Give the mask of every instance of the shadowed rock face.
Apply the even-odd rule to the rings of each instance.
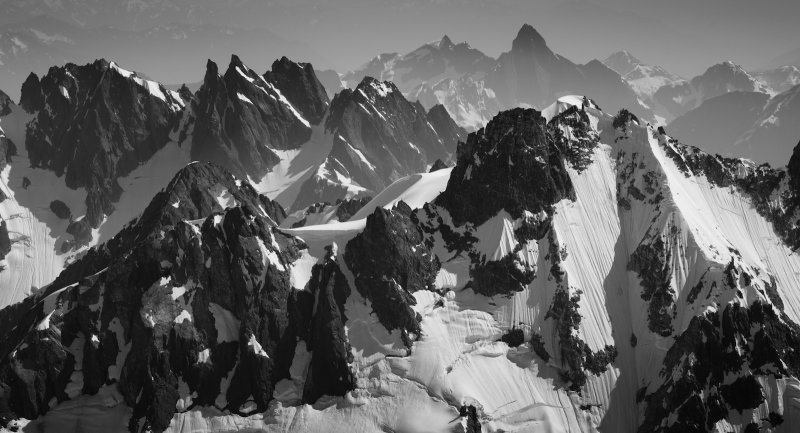
[[[337,203],[338,209],[337,207],[336,214],[339,221],[343,222],[348,220],[354,215],[362,208],[372,200],[372,197],[364,197],[359,199],[351,199],[343,200]]]
[[[598,61],[594,60],[584,65],[577,65],[552,51],[547,45],[543,37],[530,25],[525,24],[519,31],[512,44],[512,49],[498,57],[496,66],[487,72],[486,85],[494,91],[502,106],[507,107],[516,107],[523,105],[544,108],[558,97],[567,94],[581,94],[590,96],[609,112],[613,112],[623,108],[628,108],[648,118],[651,111],[639,102],[637,96],[627,83],[615,72]]]
[[[467,135],[466,131],[462,128],[458,126],[448,113],[445,107],[440,104],[436,104],[427,113],[429,121],[443,142],[454,147],[457,143],[462,142],[466,139]]]
[[[707,313],[694,318],[667,353],[664,363],[664,371],[673,372],[663,385],[645,398],[647,403],[643,421],[638,432],[695,431],[711,430],[716,422],[747,410],[757,408],[764,400],[763,388],[756,377],[773,375],[777,378],[788,375],[797,376],[800,361],[794,349],[800,341],[800,328],[772,306],[758,301],[748,307],[733,303],[720,312]],[[675,410],[678,415],[676,422],[667,429],[662,423]],[[735,380],[729,380],[731,375],[739,375]],[[711,389],[711,393],[702,393],[703,389]],[[735,347],[745,347],[740,353]],[[743,366],[747,373],[741,374]]]
[[[83,66],[69,64],[60,68],[53,67],[40,81],[33,73],[23,86],[22,107],[36,116],[27,126],[26,143],[32,166],[46,168],[65,178],[66,185],[72,188],[86,188],[88,194],[86,219],[92,227],[97,227],[105,214],[110,214],[122,189],[116,181],[150,158],[167,143],[170,130],[176,123],[184,103],[178,94],[167,91],[156,83],[148,82],[104,60],[100,60]]]
[[[166,187],[154,197],[139,217],[133,220],[115,236],[102,246],[89,250],[84,260],[77,261],[69,266],[56,280],[56,284],[68,285],[80,280],[83,276],[93,274],[109,266],[116,258],[124,254],[138,243],[144,241],[181,221],[195,221],[224,210],[217,198],[226,192],[235,204],[261,213],[270,224],[277,225],[281,216],[286,214],[279,204],[256,192],[248,182],[239,182],[226,170],[219,165],[207,163],[193,163],[180,170]],[[82,230],[80,226],[73,230]]]
[[[430,123],[426,112],[420,105],[409,102],[393,83],[380,81],[367,77],[353,90],[345,90],[334,98],[326,125],[326,129],[337,135],[331,155],[354,172],[353,178],[366,188],[379,190],[398,178],[413,173],[424,172],[427,163],[439,158],[446,158],[453,152],[456,143],[452,136],[440,137],[437,130]],[[357,149],[375,166],[374,173],[360,175],[356,165],[362,162],[354,154],[353,148]]]
[[[437,159],[431,167],[429,171],[430,173],[444,169],[447,169],[448,167],[441,159]]]
[[[2,129],[0,129],[0,170],[2,170],[7,164],[11,162],[13,156],[17,155],[17,149],[15,143],[11,140],[6,137],[2,134]]]
[[[182,131],[182,138],[191,134],[192,158],[196,160],[218,162],[240,176],[249,175],[259,178],[281,160],[274,151],[298,148],[311,137],[311,126],[302,119],[299,108],[293,106],[288,98],[278,87],[244,65],[237,56],[233,56],[224,75],[220,76],[215,62],[208,62],[204,81],[191,106],[192,114],[186,125],[192,131]],[[294,90],[280,73],[275,73],[286,90]],[[307,111],[316,112],[318,105],[305,107]],[[314,77],[311,70],[311,75],[302,77],[307,81]],[[289,69],[288,63],[284,63],[284,68]]]
[[[323,263],[314,266],[309,288],[311,294],[315,296],[316,302],[312,309],[314,313],[310,321],[308,330],[307,347],[312,354],[303,394],[303,401],[312,403],[324,395],[343,395],[356,388],[356,380],[349,365],[353,358],[345,330],[347,319],[345,312],[345,303],[351,291],[346,279],[335,260],[335,255],[329,253]]]
[[[341,199],[377,194],[393,182],[408,175],[424,172],[437,159],[449,160],[465,132],[450,119],[445,110],[437,109],[427,113],[420,103],[409,102],[393,83],[366,77],[358,85],[355,90],[345,89],[334,97],[325,123],[325,129],[333,138],[332,150],[313,176],[301,186],[297,201],[292,205],[292,209],[301,209],[314,203],[323,202],[333,203]]]
[[[348,242],[345,253],[345,261],[354,274],[356,289],[368,300],[381,323],[389,330],[400,329],[403,333],[404,340],[408,346],[420,332],[419,319],[411,307],[417,303],[411,294],[419,290],[433,290],[433,284],[440,265],[438,260],[424,242],[422,231],[411,219],[411,210],[405,203],[399,202],[392,211],[378,207],[367,219],[366,226],[363,232]]]
[[[6,116],[11,113],[14,104],[10,97],[0,89],[0,117]]]
[[[515,109],[504,112],[497,116],[484,128],[469,135],[467,141],[459,145],[456,165],[448,182],[447,188],[435,202],[449,210],[454,222],[457,226],[470,222],[478,226],[505,208],[514,218],[520,218],[525,209],[535,214],[562,199],[574,196],[571,182],[566,170],[563,156],[553,141],[548,139],[545,121],[538,111],[531,109]]]
[[[7,226],[5,221],[0,221],[0,260],[3,260],[7,254],[11,251],[11,242],[8,231]]]
[[[229,173],[215,165],[196,163],[184,168],[151,203],[142,215],[102,248],[92,250],[65,271],[46,291],[0,313],[0,322],[18,324],[0,338],[0,380],[8,389],[5,400],[15,415],[32,419],[48,410],[50,399],[64,400],[68,382],[79,385],[81,394],[95,394],[103,385],[116,383],[126,402],[134,409],[132,429],[143,416],[148,427],[163,432],[176,410],[185,410],[189,404],[212,405],[238,413],[246,413],[249,401],[262,412],[272,398],[274,384],[287,376],[302,323],[297,323],[297,300],[290,282],[288,267],[299,255],[303,242],[274,231],[275,223],[262,208],[263,199],[245,182],[237,182]],[[220,188],[226,188],[237,206],[223,211],[215,198]],[[185,383],[194,394],[192,402],[179,403],[178,381]],[[82,371],[82,380],[74,378],[73,371]],[[27,346],[9,356],[22,342]],[[39,302],[49,296],[54,301]]]
[[[273,62],[271,70],[266,72],[264,78],[269,82],[274,84],[281,92],[302,115],[309,122],[313,125],[318,124],[323,118],[330,102],[325,89],[318,79],[311,63],[294,63],[285,56]]]

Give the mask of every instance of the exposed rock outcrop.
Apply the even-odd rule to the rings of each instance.
[[[319,124],[323,118],[330,102],[325,89],[318,79],[311,63],[296,63],[284,57],[273,62],[271,70],[266,72],[264,78],[275,86],[302,115],[307,121],[313,125]]]
[[[329,249],[329,253],[324,262],[315,266],[312,271],[309,289],[316,300],[312,310],[314,314],[311,318],[307,343],[312,356],[309,366],[303,393],[303,400],[312,403],[324,395],[344,395],[356,387],[356,380],[349,364],[353,358],[344,327],[347,319],[345,313],[345,303],[350,295],[350,288],[346,278],[336,262],[335,252]]]
[[[339,199],[356,198],[375,195],[396,180],[409,175],[426,171],[428,165],[439,159],[447,160],[451,158],[457,143],[464,131],[447,118],[447,113],[436,109],[432,118],[419,103],[410,103],[393,83],[365,77],[354,90],[346,89],[336,95],[331,103],[329,113],[325,121],[325,129],[333,138],[332,149],[314,175],[304,183],[292,208],[300,209],[316,202],[332,203]]]
[[[505,208],[514,218],[520,218],[526,209],[535,214],[563,198],[574,197],[571,180],[567,174],[563,156],[552,140],[548,140],[545,120],[537,110],[520,108],[507,111],[498,116],[484,128],[470,135],[465,143],[459,145],[456,165],[449,180],[447,188],[437,199],[436,203],[448,209],[457,227],[468,221],[478,226]]]
[[[261,199],[248,183],[237,181],[218,166],[196,163],[181,171],[137,219],[104,247],[90,251],[64,272],[47,290],[1,312],[0,321],[15,321],[18,325],[0,338],[0,381],[8,387],[8,404],[16,416],[35,418],[48,410],[51,399],[61,401],[82,394],[95,394],[104,386],[116,386],[133,412],[130,427],[164,431],[175,412],[196,405],[209,405],[243,414],[265,409],[272,397],[275,384],[288,375],[298,335],[290,313],[294,296],[288,268],[305,244],[274,229],[275,223],[260,206]],[[222,209],[215,198],[221,186],[235,199],[236,208]],[[13,350],[23,343],[24,350]]]
[[[191,112],[181,131],[181,138],[191,140],[193,160],[218,162],[239,176],[250,175],[255,178],[260,178],[280,160],[275,150],[297,149],[311,137],[311,125],[276,86],[254,71],[246,67],[238,57],[233,55],[225,73],[221,76],[215,62],[208,61],[203,83],[191,105]],[[312,112],[320,107],[313,106],[305,107]],[[288,83],[283,83],[284,88],[291,89]]]
[[[422,231],[415,225],[410,216],[412,212],[405,203],[399,202],[391,211],[378,207],[367,219],[366,226],[363,232],[348,242],[344,257],[348,267],[354,273],[356,289],[371,303],[371,307],[382,324],[389,330],[400,329],[403,333],[403,339],[409,347],[420,331],[419,320],[411,307],[417,303],[411,294],[419,290],[433,290],[433,284],[439,268],[438,259],[430,251],[424,240]]]
[[[80,66],[73,64],[52,68],[40,81],[33,73],[25,82],[21,99],[22,107],[36,117],[28,124],[25,143],[32,166],[50,169],[60,176],[64,175],[66,184],[70,188],[85,188],[88,194],[86,200],[86,219],[93,228],[99,226],[104,214],[110,214],[122,190],[117,180],[151,157],[167,143],[170,130],[176,123],[184,102],[177,93],[168,91],[158,84],[144,79],[105,60],[98,60],[91,64]]]

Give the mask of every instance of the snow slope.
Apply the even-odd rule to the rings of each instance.
[[[592,163],[584,170],[568,169],[576,192],[576,200],[564,200],[556,205],[553,222],[554,240],[567,253],[562,265],[572,291],[581,291],[579,310],[582,320],[578,334],[593,351],[612,343],[619,352],[613,367],[597,377],[591,374],[581,396],[563,389],[553,364],[542,361],[527,344],[514,349],[495,340],[514,326],[543,335],[549,352],[554,345],[547,336],[555,331],[544,314],[556,287],[544,277],[537,277],[529,287],[509,298],[482,296],[462,287],[469,279],[467,259],[434,246],[443,263],[437,286],[454,290],[441,295],[429,292],[414,293],[418,303],[414,309],[422,315],[422,338],[415,345],[410,356],[388,357],[392,374],[424,385],[430,394],[456,406],[470,401],[479,404],[487,431],[528,431],[542,427],[555,431],[635,431],[642,421],[630,412],[642,383],[660,384],[664,357],[675,340],[649,331],[648,302],[641,298],[641,279],[627,264],[639,247],[660,236],[668,240],[673,297],[680,306],[686,304],[690,290],[708,273],[720,272],[731,261],[759,278],[745,292],[746,299],[765,301],[762,287],[774,277],[790,318],[798,320],[800,258],[780,240],[769,222],[755,210],[748,197],[732,187],[722,188],[711,184],[703,173],[685,175],[667,154],[668,142],[651,128],[631,123],[627,132],[614,131],[611,117],[592,110],[601,141],[592,154]],[[515,245],[510,239],[515,222],[502,213],[474,230],[482,251],[495,258],[512,251]],[[721,292],[677,308],[671,335],[681,334],[695,315],[736,301],[729,292]],[[334,224],[327,228],[307,228],[293,232],[302,237],[313,233],[312,249],[321,252],[327,235],[341,246],[358,229]],[[787,381],[779,381],[765,388],[767,403],[749,415],[756,420],[767,415],[771,402],[791,391]],[[617,189],[629,183],[659,199],[658,204],[634,200],[627,189]],[[538,252],[547,247],[546,242],[529,250],[529,260],[537,262],[539,269],[549,265]],[[738,424],[721,421],[718,428],[737,428]],[[630,209],[620,207],[621,197],[631,201]],[[555,103],[552,111],[562,112]],[[590,407],[584,412],[578,406]]]
[[[0,276],[0,308],[20,301],[28,294],[48,284],[60,273],[70,255],[60,254],[61,243],[72,237],[65,232],[69,221],[58,218],[50,209],[51,200],[61,200],[71,209],[74,216],[79,217],[85,212],[84,202],[86,194],[84,190],[73,190],[66,187],[63,180],[50,171],[30,167],[25,147],[17,144],[17,154],[0,174],[0,191],[7,198],[0,203],[0,218],[6,222],[12,244],[11,252],[6,256]],[[24,126],[29,118],[21,109],[15,108],[12,114],[2,119],[0,123],[7,137],[16,143],[24,143]],[[22,188],[24,178],[30,179],[30,187]]]

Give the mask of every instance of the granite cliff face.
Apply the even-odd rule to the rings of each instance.
[[[32,167],[48,168],[62,177],[69,188],[85,188],[87,192],[86,205],[86,220],[93,227],[97,227],[105,214],[110,214],[121,192],[117,179],[128,174],[136,167],[150,158],[166,144],[171,128],[175,126],[185,102],[180,94],[165,89],[157,83],[143,79],[111,62],[99,60],[91,64],[81,66],[70,64],[60,68],[54,67],[41,79],[32,74],[24,84],[20,105],[35,117],[28,123],[25,144]]]
[[[797,419],[800,319],[799,257],[800,143],[784,169],[706,153],[645,122],[636,110],[604,113],[590,97],[563,96],[541,111],[524,107],[503,111],[468,137],[441,104],[426,111],[390,83],[368,78],[329,101],[311,66],[280,59],[262,76],[234,57],[223,76],[212,62],[198,93],[172,92],[108,63],[66,67],[28,80],[22,105],[27,111],[25,143],[4,146],[5,173],[15,173],[24,157],[37,164],[29,173],[87,183],[79,166],[95,177],[84,186],[92,200],[114,204],[115,181],[164,148],[219,161],[186,164],[115,236],[93,246],[94,224],[66,197],[45,200],[51,226],[64,228],[81,247],[55,279],[0,312],[0,420],[32,419],[32,430],[54,424],[77,431],[87,408],[118,431],[190,431],[233,425],[255,430],[279,427],[288,431],[417,431],[416,418],[432,431],[524,431],[545,425],[561,431],[793,431]],[[15,220],[37,221],[21,204],[26,186],[4,184],[8,197],[0,201],[0,256],[18,256],[24,241]],[[550,52],[541,36],[525,27],[502,64],[519,71],[569,63]],[[65,162],[66,150],[95,155],[106,148],[86,137],[114,135],[109,159]],[[298,193],[290,215],[277,200],[279,184]],[[66,122],[77,115],[105,125],[95,134]],[[117,94],[137,100],[122,119],[113,103]],[[3,128],[23,114],[9,102]],[[80,139],[49,147],[60,134],[78,134]],[[602,75],[603,69],[591,63],[577,69]],[[101,205],[93,218],[110,216]]]
[[[311,273],[316,276],[307,287],[294,287],[289,268],[305,247],[302,241],[277,231],[269,200],[257,194],[249,184],[237,180],[219,166],[196,163],[181,171],[164,191],[155,197],[143,214],[110,242],[75,262],[47,289],[19,305],[2,311],[4,322],[19,320],[0,343],[5,361],[0,370],[4,390],[4,404],[15,416],[32,419],[44,414],[57,402],[108,391],[133,409],[129,427],[133,432],[145,427],[157,432],[166,429],[173,415],[196,406],[213,406],[244,415],[265,409],[272,399],[276,384],[289,377],[293,357],[310,357],[309,376],[299,394],[306,401],[314,401],[321,395],[341,394],[352,388],[352,381],[332,382],[327,378],[348,376],[348,354],[343,332],[344,317],[340,307],[350,292],[335,264],[318,264]],[[229,207],[221,207],[215,194],[224,189],[230,197]]]
[[[334,202],[339,199],[355,197],[373,196],[395,181],[410,174],[423,172],[438,159],[449,160],[454,152],[457,144],[466,134],[442,109],[435,108],[428,112],[419,104],[409,102],[393,83],[379,81],[368,76],[353,90],[345,89],[334,97],[325,124],[326,133],[332,137],[332,146],[329,154],[317,169],[316,173],[302,185],[298,198],[293,207],[301,208],[316,202]]]
[[[196,94],[180,132],[182,140],[189,141],[193,160],[220,162],[240,176],[248,175],[259,179],[281,160],[276,151],[297,149],[310,139],[312,122],[320,123],[320,113],[325,111],[328,101],[310,66],[303,67],[284,58],[273,63],[273,69],[265,77],[246,67],[238,57],[234,55],[225,73],[221,76],[216,64],[209,60],[203,84]],[[305,119],[303,112],[311,116]],[[312,92],[307,95],[304,90]]]

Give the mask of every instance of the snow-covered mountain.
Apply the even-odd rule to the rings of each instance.
[[[619,74],[631,87],[637,95],[643,101],[661,117],[665,120],[672,120],[672,115],[661,107],[653,98],[657,90],[663,86],[679,84],[686,80],[657,65],[649,65],[644,63],[627,51],[619,51],[612,54],[603,61],[604,64]]]
[[[355,71],[344,74],[343,79],[351,88],[367,75],[383,80],[392,80],[408,98],[418,100],[429,108],[436,104],[442,104],[459,125],[470,130],[479,129],[499,111],[522,105],[543,108],[556,98],[565,95],[579,93],[590,95],[610,112],[625,107],[634,109],[647,119],[653,117],[650,109],[641,103],[629,85],[615,72],[597,61],[578,65],[551,51],[544,39],[534,28],[526,24],[521,28],[512,44],[511,50],[494,59],[463,43],[455,44],[445,35],[441,41],[424,45],[408,54],[386,53],[375,57]]]
[[[356,70],[343,74],[343,82],[352,89],[366,76],[392,81],[409,98],[419,100],[425,107],[429,108],[442,103],[460,126],[473,130],[483,126],[500,108],[492,91],[486,88],[483,79],[495,61],[465,42],[454,44],[446,34],[440,41],[425,44],[412,52],[402,55],[395,53],[386,53],[375,57]]]
[[[428,83],[422,83],[407,93],[409,98],[418,100],[423,106],[430,107],[437,105],[445,107],[459,125],[469,130],[476,130],[485,125],[494,114],[500,111],[501,107],[492,89],[486,87],[484,80],[477,80],[471,77],[463,76],[455,79],[445,78],[432,85]]]
[[[3,169],[0,219],[5,229],[0,246],[5,258],[0,273],[0,306],[9,305],[47,284],[89,247],[109,240],[143,209],[150,198],[190,161],[213,161],[243,179],[251,179],[259,192],[279,201],[291,212],[319,202],[375,195],[394,180],[426,169],[438,159],[450,160],[464,134],[441,107],[426,111],[398,95],[342,96],[335,120],[328,121],[330,102],[311,65],[280,58],[262,75],[249,68],[235,55],[223,75],[214,62],[208,61],[204,82],[193,95],[185,86],[175,91],[103,59],[84,66],[72,64],[53,68],[41,78],[32,73],[24,83],[19,107],[4,95],[0,100],[0,120]],[[330,182],[330,189],[318,190],[312,186],[321,181]],[[339,164],[336,170],[325,171],[330,164]],[[345,159],[350,154],[358,156],[354,161]],[[221,191],[218,200],[228,200]],[[379,144],[376,136],[388,140]]]
[[[508,108],[521,106],[544,107],[557,98],[566,94],[583,94],[588,95],[611,113],[626,107],[634,110],[644,117],[651,117],[650,110],[643,105],[628,84],[615,72],[596,60],[583,65],[578,65],[552,51],[547,45],[543,37],[531,26],[526,24],[521,28],[513,42],[511,50],[500,55],[495,66],[491,70],[486,79],[486,86],[493,90],[502,106]]]
[[[382,80],[390,80],[405,92],[423,83],[434,84],[446,78],[454,79],[464,76],[479,78],[494,64],[494,60],[465,42],[454,44],[446,34],[440,41],[426,44],[407,54],[389,53],[377,56],[355,71],[344,74],[343,79],[351,88],[358,84],[366,75]]]
[[[393,83],[366,77],[354,90],[346,89],[334,97],[325,125],[325,131],[332,136],[332,146],[327,157],[316,169],[313,175],[300,186],[298,197],[292,204],[291,209],[304,207],[316,202],[328,202],[355,197],[373,196],[397,179],[414,173],[425,172],[437,159],[448,160],[452,158],[459,140],[463,140],[465,133],[440,106],[434,107],[427,113],[420,103],[410,103]]]
[[[709,67],[704,73],[689,80],[666,85],[658,89],[653,96],[655,103],[659,104],[671,115],[673,119],[681,116],[687,112],[699,107],[705,101],[726,93],[735,91],[769,93],[771,89],[739,66],[730,61],[726,61]]]
[[[695,144],[707,151],[724,155],[748,158],[758,163],[768,162],[776,167],[782,167],[788,162],[786,155],[794,146],[800,136],[800,125],[796,120],[800,114],[800,86],[796,86],[773,97],[761,92],[744,92],[736,91],[724,94],[706,101],[697,108],[686,113],[669,124],[668,129],[670,134],[686,142]]]
[[[799,424],[800,366],[794,349],[800,344],[800,258],[792,251],[800,246],[800,145],[796,147],[785,171],[715,156],[683,144],[624,110],[611,116],[586,97],[567,96],[540,111],[520,108],[503,112],[459,144],[454,167],[399,178],[343,221],[288,229],[282,206],[258,192],[258,186],[213,164],[193,163],[180,170],[137,217],[106,243],[77,258],[51,284],[0,312],[0,409],[4,418],[33,430],[90,431],[227,431],[231,429],[293,431],[556,431],[747,431],[794,432]],[[365,78],[357,89],[334,97],[326,121],[346,145],[363,138],[341,120],[349,115],[353,126],[376,117],[359,114],[404,104],[389,83]],[[414,124],[425,111],[394,110]]]
[[[303,58],[317,58],[322,57],[308,47],[261,28],[244,29],[233,26],[202,24],[189,21],[154,23],[135,29],[125,29],[92,21],[85,26],[79,24],[63,14],[31,15],[22,20],[0,26],[0,86],[17,101],[21,84],[31,71],[41,76],[47,73],[50,66],[71,63],[81,64],[91,62],[100,57],[114,58],[119,64],[136,65],[137,69],[151,79],[170,84],[200,81],[203,77],[201,67],[207,59],[225,62],[232,52],[258,60],[257,69],[269,67],[271,60],[287,52]],[[92,1],[83,3],[101,10],[106,3],[120,3],[113,1],[99,3]],[[13,0],[3,2],[0,11],[7,12]],[[141,20],[142,25],[151,20]],[[130,15],[122,15],[130,20]]]
[[[800,68],[793,66],[783,66],[775,69],[763,71],[753,72],[752,75],[775,93],[782,93],[799,84],[800,84]]]

